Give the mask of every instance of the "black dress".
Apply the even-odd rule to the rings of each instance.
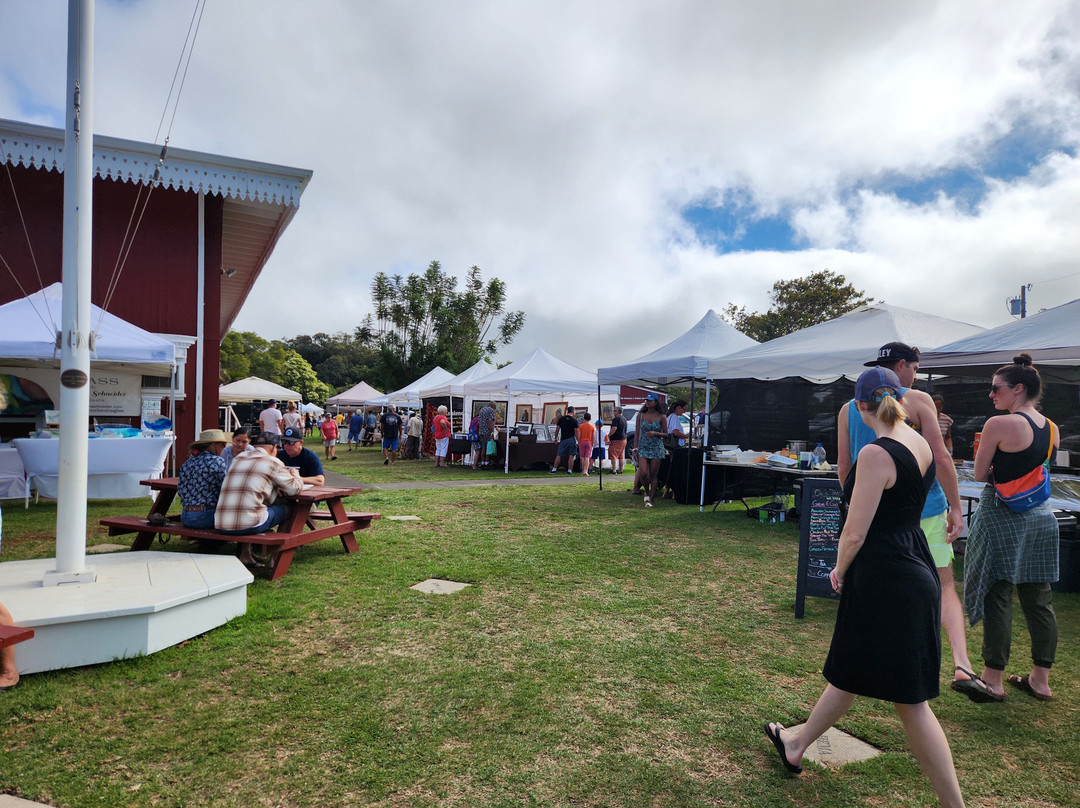
[[[941,659],[940,614],[940,581],[920,523],[921,511],[935,475],[933,463],[922,476],[912,453],[902,444],[890,438],[880,438],[873,443],[889,452],[897,468],[896,484],[884,491],[863,545],[845,575],[832,642],[823,672],[828,682],[844,691],[891,702],[915,704],[938,696]],[[844,496],[849,502],[856,477],[854,467],[845,483]]]

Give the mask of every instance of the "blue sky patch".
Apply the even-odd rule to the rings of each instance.
[[[1019,122],[1009,133],[990,144],[982,155],[972,155],[973,159],[970,164],[947,166],[919,177],[897,173],[887,173],[869,181],[857,183],[852,191],[867,189],[880,193],[891,194],[902,200],[918,205],[929,204],[940,195],[953,199],[962,210],[973,211],[985,198],[991,180],[1012,181],[1026,176],[1053,153],[1060,152],[1075,157],[1076,147],[1063,144],[1058,132]]]
[[[681,212],[682,218],[690,225],[701,242],[723,252],[770,250],[777,251],[795,251],[805,246],[797,242],[797,238],[785,215],[762,216],[754,205],[732,201],[722,207],[702,202],[685,207]]]

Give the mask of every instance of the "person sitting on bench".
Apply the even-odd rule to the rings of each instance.
[[[15,665],[15,650],[13,645],[8,645],[0,649],[0,692],[9,691],[18,684],[20,677]],[[14,625],[14,621],[9,611],[0,602],[0,625]]]
[[[277,458],[280,439],[273,433],[263,432],[252,440],[252,450],[235,458],[223,482],[215,515],[215,527],[221,534],[244,535],[264,532],[286,521],[290,510],[286,503],[275,501],[279,495],[292,496],[300,493],[304,487],[297,470],[289,469]],[[249,543],[240,542],[240,560],[247,565],[256,565]]]
[[[200,529],[213,529],[215,525],[215,512],[222,483],[226,475],[225,461],[220,456],[228,442],[228,435],[220,429],[202,430],[197,440],[188,445],[191,456],[180,468],[177,491],[182,503],[181,522],[183,526]]]
[[[303,446],[303,435],[299,429],[290,427],[286,429],[282,437],[283,451],[277,456],[286,467],[298,469],[301,480],[305,485],[322,486],[325,482],[324,470],[317,455]]]

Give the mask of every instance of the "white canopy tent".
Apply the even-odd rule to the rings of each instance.
[[[707,378],[708,361],[757,345],[757,341],[743,334],[720,318],[711,308],[701,320],[679,337],[654,351],[623,365],[599,369],[596,376],[600,384],[646,384],[673,385]]]
[[[418,406],[421,400],[420,391],[429,386],[449,381],[455,375],[441,367],[437,366],[423,376],[405,387],[387,394],[385,403],[397,406],[407,405]]]
[[[302,397],[299,393],[263,379],[253,376],[219,387],[219,402],[243,402],[266,401],[273,399],[279,401],[301,401]]]
[[[1013,357],[1022,351],[1030,353],[1043,378],[1073,383],[1080,382],[1080,298],[1019,320],[941,345],[921,356],[920,369],[944,375],[986,375],[994,369],[1012,362]]]
[[[450,397],[464,397],[464,385],[490,374],[496,370],[495,366],[487,361],[482,359],[458,375],[434,384],[421,386],[418,392],[420,399]]]
[[[465,412],[471,411],[471,400],[508,400],[508,420],[513,417],[516,404],[529,404],[536,410],[546,401],[560,398],[569,400],[572,395],[595,396],[598,390],[596,374],[565,362],[541,348],[537,348],[531,353],[487,375],[464,385]],[[616,385],[600,389],[601,396],[617,400],[619,389]],[[506,454],[504,472],[509,473],[509,453]]]
[[[56,343],[62,309],[62,283],[55,283],[26,297],[0,306],[0,365],[15,367],[41,366],[60,367],[60,351]],[[114,368],[138,364],[139,372],[148,375],[171,376],[176,360],[176,351],[173,342],[138,327],[91,304],[91,322],[95,337],[91,358],[92,367]]]
[[[854,381],[864,369],[864,363],[874,358],[881,345],[898,340],[914,347],[942,344],[974,335],[982,331],[981,327],[882,303],[874,303],[854,310],[837,318],[708,362],[708,379],[744,379],[774,380],[790,377],[801,377],[814,383],[825,384],[846,376]]]
[[[326,403],[328,407],[331,406],[337,407],[344,406],[360,406],[370,402],[369,400],[382,396],[382,392],[377,390],[362,380],[351,388],[328,399]]]
[[[323,415],[324,409],[312,403],[305,403],[300,407],[300,411],[305,414]]]

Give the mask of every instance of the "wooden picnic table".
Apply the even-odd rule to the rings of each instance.
[[[273,580],[286,575],[297,547],[327,538],[339,537],[346,552],[353,553],[359,549],[355,539],[355,531],[368,528],[372,520],[381,517],[376,513],[347,512],[343,502],[344,498],[360,491],[359,487],[306,486],[299,494],[285,497],[296,505],[291,515],[274,531],[239,536],[211,530],[189,528],[171,521],[163,525],[150,523],[151,516],[166,517],[177,493],[178,477],[143,480],[142,484],[158,492],[147,518],[125,516],[101,518],[100,524],[109,528],[109,536],[136,533],[131,551],[149,550],[155,535],[176,535],[193,541],[208,540],[266,545],[273,551],[269,578]],[[313,510],[318,503],[325,503],[327,510]]]

